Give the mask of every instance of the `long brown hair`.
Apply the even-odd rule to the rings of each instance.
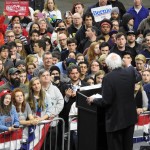
[[[97,55],[96,53],[95,55],[94,49],[96,45],[100,45],[99,44],[98,42],[95,42],[91,43],[90,47],[88,49],[88,54],[87,52],[88,58],[88,62],[89,64],[93,61],[91,60],[95,60]],[[100,54],[99,53],[99,55],[100,55]]]
[[[16,43],[22,44],[22,50],[18,53],[24,58],[26,58],[27,54],[22,41],[19,39],[15,39],[15,43],[18,44]]]
[[[4,105],[4,100],[6,95],[11,95],[10,92],[5,93],[2,97],[1,95],[0,102],[0,115],[8,115],[9,114],[12,107],[12,101],[9,102],[11,103],[7,106]]]
[[[20,112],[20,108],[19,110],[18,105],[16,101],[15,96],[17,92],[21,92],[23,95],[23,99],[24,99],[22,104],[21,107],[21,112],[24,112],[25,110],[26,105],[25,96],[23,92],[20,88],[15,88],[17,89],[14,89],[11,95],[12,97],[11,98],[13,103],[16,108],[17,112]]]
[[[32,87],[34,82],[34,81],[39,80],[40,83],[40,79],[38,77],[34,77],[30,80],[29,85],[29,96],[28,101],[30,106],[32,110],[32,111],[36,112],[36,108],[34,98],[34,91]],[[45,97],[45,93],[42,89],[42,87],[39,94],[39,98],[40,98],[38,101],[38,107],[44,109],[45,109],[44,101]]]

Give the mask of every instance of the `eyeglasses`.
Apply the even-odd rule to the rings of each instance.
[[[100,65],[96,64],[92,64],[91,66],[93,67],[94,66],[98,67]]]
[[[22,48],[22,46],[17,46],[17,48]]]
[[[59,41],[61,42],[62,41],[68,40],[66,39],[60,39]]]
[[[15,36],[13,35],[9,36],[5,36],[8,38],[13,38]]]

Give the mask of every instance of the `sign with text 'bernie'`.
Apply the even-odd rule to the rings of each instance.
[[[5,0],[5,11],[7,15],[8,16],[12,16],[16,15],[21,16],[28,16],[29,14],[29,7],[28,9],[29,5],[29,2],[27,1],[11,0]]]
[[[108,6],[104,6],[93,8],[92,7],[91,11],[94,17],[95,21],[95,22],[99,22],[103,20],[104,19],[110,19],[111,17],[111,15],[112,5],[106,5]]]

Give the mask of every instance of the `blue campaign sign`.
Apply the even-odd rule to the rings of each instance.
[[[91,10],[92,13],[96,22],[98,22],[104,19],[105,18],[106,19],[110,19],[111,15],[112,5],[108,5],[106,6],[105,6],[93,8]]]

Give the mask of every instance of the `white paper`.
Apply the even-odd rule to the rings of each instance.
[[[91,11],[94,17],[95,21],[95,22],[99,22],[103,20],[104,19],[110,19],[111,17],[111,15],[112,5],[106,5],[108,6],[104,6],[93,8],[92,7]]]
[[[91,97],[96,98],[102,98],[102,95],[101,95],[97,93],[97,94],[92,95]]]

